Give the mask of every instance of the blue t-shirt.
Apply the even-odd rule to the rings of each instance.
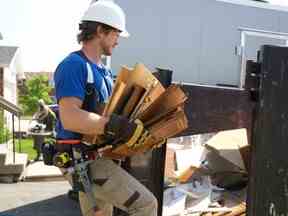
[[[87,66],[87,60],[75,52],[65,58],[58,66],[54,74],[55,89],[56,95],[57,103],[59,103],[60,99],[64,97],[76,97],[83,101],[84,101],[86,92],[87,80],[88,73]],[[96,64],[89,62],[93,72],[94,86],[98,93],[98,101],[89,101],[89,107],[95,107],[97,102],[107,102],[108,99],[112,92],[112,83],[113,85],[112,75],[111,71],[106,69],[105,67],[100,67]],[[59,118],[56,124],[56,139],[78,139],[82,136],[80,134],[70,131],[64,129]]]

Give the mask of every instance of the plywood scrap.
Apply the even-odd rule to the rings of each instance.
[[[179,108],[178,107],[177,111],[166,117],[165,117],[150,127],[148,129],[153,136],[161,138],[162,137],[168,138],[171,137],[184,130],[188,127],[188,121],[184,112],[183,109]]]
[[[119,87],[120,83],[122,83],[126,84],[128,77],[129,77],[132,70],[132,69],[125,66],[122,66],[120,71],[117,75],[117,76],[112,93],[108,102],[105,107],[103,114],[106,114],[104,113],[108,111],[107,110],[110,106],[111,102],[112,103],[114,96],[117,92],[118,91],[117,88]]]
[[[122,112],[120,113],[124,116],[128,118],[136,106],[139,102],[145,92],[145,89],[142,87],[138,85],[134,85],[132,89],[132,91],[130,96],[124,107]]]
[[[157,81],[155,81],[149,85],[146,89],[146,91],[145,93],[137,105],[134,109],[130,117],[130,119],[136,119],[136,116],[140,113],[144,106],[149,106],[147,105],[151,103],[157,98],[151,98],[150,95],[153,90],[156,86],[159,86]],[[161,90],[162,92],[162,87]]]
[[[150,89],[149,94],[147,94],[147,95],[143,101],[143,102],[139,108],[135,117],[138,118],[139,113],[140,114],[148,108],[155,100],[157,98],[162,94],[165,90],[160,82],[156,82],[154,85],[154,87]]]
[[[155,83],[153,82],[159,83],[159,82],[153,75],[144,65],[144,64],[139,63],[137,64],[136,64],[132,72],[131,72],[129,77],[127,78],[126,83],[128,85],[134,85],[136,84],[143,87],[143,88],[147,89],[150,87],[151,83]],[[164,91],[164,88],[163,89]]]
[[[146,122],[149,120],[154,119],[156,120],[166,115],[170,112],[174,110],[179,106],[183,105],[187,98],[187,97],[178,85],[171,85],[171,86],[167,88],[165,92],[163,92],[148,108],[140,114],[137,117],[144,122]]]
[[[117,106],[119,101],[120,100],[122,95],[124,92],[126,85],[124,82],[119,82],[115,87],[115,91],[113,92],[115,92],[111,97],[111,102],[105,107],[103,115],[107,116],[111,115]]]

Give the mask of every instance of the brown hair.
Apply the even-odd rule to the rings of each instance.
[[[77,36],[77,39],[78,43],[84,42],[93,39],[97,31],[98,27],[101,27],[101,30],[105,33],[107,34],[112,31],[116,29],[108,25],[102,23],[91,21],[83,21],[79,24],[79,28],[80,32]]]

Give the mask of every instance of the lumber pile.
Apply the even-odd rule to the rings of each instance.
[[[184,112],[184,104],[187,98],[187,97],[178,85],[172,85],[165,89],[152,73],[142,64],[136,64],[134,68],[122,67],[121,71],[118,74],[111,97],[104,109],[102,115],[107,116],[111,115],[113,113],[127,117],[132,120],[139,119],[141,120],[152,136],[141,146],[135,145],[134,146],[118,145],[118,147],[106,150],[103,155],[114,157],[124,157],[142,153],[159,146],[164,143],[166,139],[172,137],[186,129],[188,126],[187,118]],[[99,143],[96,136],[92,138],[92,143]]]

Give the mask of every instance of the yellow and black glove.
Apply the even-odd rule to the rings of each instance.
[[[109,142],[113,145],[111,146],[116,147],[120,144],[125,144],[129,147],[134,148],[138,147],[144,144],[148,138],[149,138],[150,134],[144,127],[143,123],[139,120],[138,119],[134,120],[129,120],[128,118],[121,116],[113,114],[112,114],[109,121],[108,122],[105,127],[104,134],[105,139],[110,141]]]

